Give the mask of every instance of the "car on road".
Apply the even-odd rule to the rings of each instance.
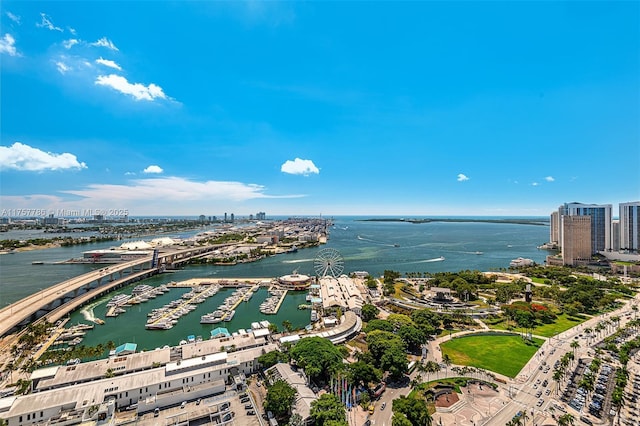
[[[544,401],[543,399],[539,399],[538,403],[537,401],[537,406],[539,407],[543,405]]]
[[[374,414],[375,408],[375,407],[372,403],[370,406],[369,404],[368,410],[369,414]]]
[[[254,415],[256,414],[254,410],[250,410],[245,413],[248,415]]]
[[[180,406],[181,409],[184,409],[186,406],[187,402],[185,401],[183,401]]]
[[[381,410],[384,410],[386,406],[386,402],[383,402],[381,405]]]

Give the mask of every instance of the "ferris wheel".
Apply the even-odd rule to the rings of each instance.
[[[322,278],[326,276],[331,276],[335,278],[339,277],[342,273],[344,269],[344,261],[339,251],[332,248],[326,248],[319,251],[314,261],[314,268],[318,277]]]

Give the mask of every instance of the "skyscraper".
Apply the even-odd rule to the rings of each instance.
[[[563,264],[572,266],[589,261],[592,253],[592,216],[586,215],[564,215],[562,218],[563,237],[562,246],[562,254]]]
[[[640,201],[635,202],[621,203],[619,205],[619,212],[620,246],[620,250],[627,250],[637,252],[640,250]]]
[[[551,243],[560,244],[560,216],[559,211],[553,211],[550,217],[550,238],[549,240]]]
[[[592,254],[602,251],[610,251],[612,246],[611,232],[612,228],[611,224],[612,218],[612,204],[602,205],[575,203],[565,203],[563,207],[565,216],[591,216],[591,248]],[[562,232],[565,231],[564,226]]]

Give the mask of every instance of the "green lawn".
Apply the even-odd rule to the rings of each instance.
[[[581,323],[587,319],[585,318],[566,317],[566,314],[559,314],[554,323],[548,324],[543,324],[533,329],[533,334],[542,336],[547,337],[551,337],[563,332]]]
[[[581,323],[587,319],[585,318],[581,318],[567,317],[566,314],[560,314],[552,324],[542,324],[533,329],[532,334],[547,337],[551,337],[563,332]],[[513,327],[513,322],[510,322],[511,328],[507,327],[507,320],[494,324],[487,324],[491,329],[506,330],[511,330],[515,332],[524,332],[520,327]]]
[[[448,354],[453,364],[474,366],[502,374],[509,377],[515,377],[544,341],[540,339],[535,339],[527,344],[519,335],[472,335],[451,340],[441,344],[442,355]]]

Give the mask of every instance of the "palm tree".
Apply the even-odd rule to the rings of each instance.
[[[439,371],[441,371],[441,367],[440,366],[437,362],[433,361],[429,361],[430,364],[431,362],[431,368],[430,372],[435,372],[436,374],[437,379],[438,377]]]
[[[556,394],[558,393],[560,386],[560,382],[563,378],[564,377],[564,373],[562,370],[558,369],[554,369],[553,375],[552,378],[556,383]]]
[[[6,364],[5,369],[9,372],[10,376],[10,383],[13,383],[13,379],[12,374],[15,369],[15,364],[13,360],[11,360]]]
[[[558,426],[570,426],[574,425],[575,421],[575,420],[574,416],[568,413],[566,413],[558,418]]]
[[[584,329],[584,332],[587,336],[587,344],[589,344],[591,338],[591,334],[593,330],[593,329],[588,327]]]
[[[575,357],[575,353],[577,348],[580,347],[580,343],[576,340],[573,340],[570,345],[570,346],[573,350],[574,357]]]
[[[448,368],[451,364],[451,360],[448,354],[444,354],[443,357],[443,363],[444,363],[446,367],[445,368],[445,374],[448,374]]]

